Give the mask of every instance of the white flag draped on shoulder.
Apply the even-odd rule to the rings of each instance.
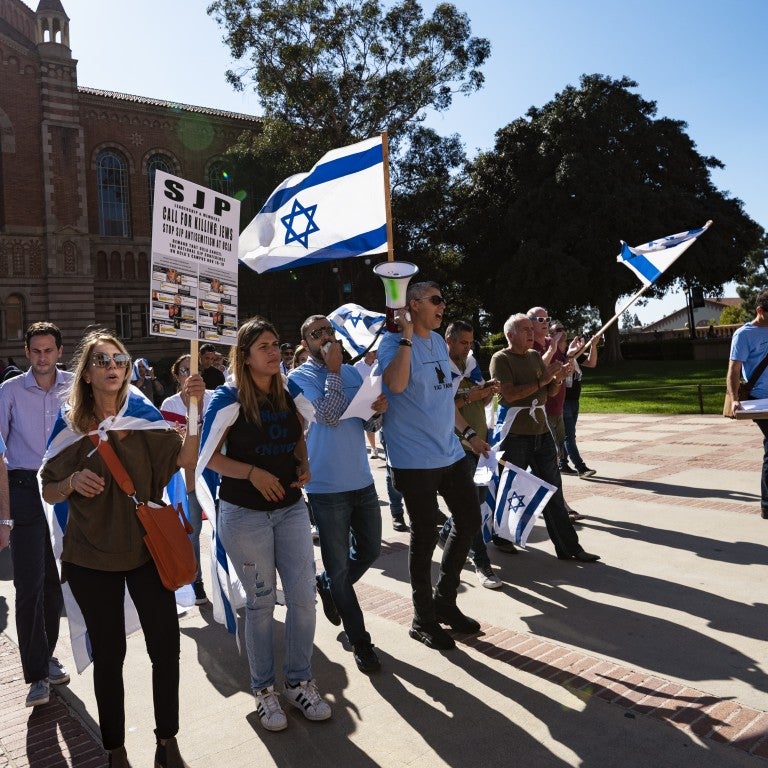
[[[333,150],[324,155],[311,171],[289,177],[272,194],[263,207],[239,236],[239,258],[247,266],[259,273],[303,266],[323,261],[375,254],[387,250],[386,214],[382,136],[377,136],[349,146]]]
[[[494,532],[513,541],[521,547],[525,547],[530,532],[547,503],[557,488],[513,464],[507,463],[501,476],[496,494],[494,516]]]
[[[632,270],[646,287],[650,286],[678,257],[694,243],[697,238],[711,226],[712,222],[708,221],[703,227],[669,236],[633,247],[628,246],[625,242],[621,240],[622,250],[616,259]]]
[[[362,354],[371,345],[386,319],[385,315],[379,312],[373,312],[353,303],[347,303],[336,309],[327,316],[336,331],[346,351],[353,357]]]

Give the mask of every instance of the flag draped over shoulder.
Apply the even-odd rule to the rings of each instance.
[[[520,546],[525,547],[530,532],[546,504],[557,489],[552,485],[513,464],[507,463],[501,476],[496,494],[494,516],[494,532],[510,538]]]
[[[708,221],[703,227],[676,234],[633,247],[628,246],[625,242],[621,241],[622,250],[616,259],[632,270],[646,287],[650,286],[680,255],[692,245],[699,236],[711,226],[712,222]]]
[[[382,137],[378,136],[349,146],[330,151],[308,172],[289,177],[272,194],[263,207],[239,237],[239,259],[247,266],[259,273],[303,266],[319,262],[378,253],[387,250],[386,211]]]
[[[229,632],[236,634],[236,611],[245,605],[245,593],[219,536],[215,506],[219,477],[216,473],[206,469],[207,465],[225,433],[226,429],[236,421],[240,411],[237,389],[229,383],[216,388],[205,412],[198,463],[195,474],[196,480],[195,486],[197,498],[211,525],[211,590],[214,620],[226,626]]]
[[[160,413],[138,389],[130,387],[126,402],[117,414],[104,420],[91,434],[96,434],[102,440],[107,440],[107,433],[111,430],[164,429],[171,428]],[[91,646],[82,614],[67,582],[62,587],[74,660],[77,669],[80,674],[92,661]],[[68,504],[66,500],[53,505],[43,502],[51,535],[53,550],[60,571],[63,539],[68,517]],[[51,434],[46,452],[42,464],[85,437],[73,430],[66,414],[60,412]],[[126,589],[125,600],[125,619],[126,635],[140,629],[140,622],[134,605]]]
[[[363,354],[373,342],[386,319],[384,314],[370,311],[355,303],[347,303],[336,309],[327,316],[336,331],[346,351],[353,357]]]

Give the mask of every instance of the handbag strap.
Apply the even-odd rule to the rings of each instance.
[[[133,482],[127,471],[108,441],[100,439],[97,435],[91,434],[90,438],[96,447],[98,451],[120,488],[138,504],[139,503],[135,497],[136,490]]]
[[[757,382],[765,370],[768,365],[768,353],[757,366],[747,381],[746,386],[750,392]]]

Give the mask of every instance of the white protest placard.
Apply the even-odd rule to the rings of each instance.
[[[237,199],[158,170],[155,176],[153,219],[150,312],[150,330],[153,335],[234,345],[237,337],[238,269],[237,263],[240,203]]]

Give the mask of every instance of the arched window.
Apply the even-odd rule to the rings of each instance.
[[[173,174],[174,170],[170,160],[166,155],[157,153],[150,156],[147,162],[147,172],[149,200],[150,219],[152,215],[154,199],[155,179],[156,171],[160,170],[169,174]]]
[[[104,150],[98,154],[96,162],[98,203],[99,207],[99,225],[100,235],[104,237],[130,237],[130,217],[128,193],[128,171],[126,162],[119,154],[111,150]]]
[[[3,338],[9,341],[15,341],[22,340],[24,336],[25,325],[24,320],[24,306],[23,297],[11,294],[7,299],[2,314],[3,325],[2,330]]]
[[[108,278],[107,261],[107,254],[103,251],[98,251],[96,257],[96,278],[105,280]]]
[[[222,193],[232,197],[232,184],[231,175],[228,164],[222,160],[217,160],[209,163],[207,178],[207,186],[211,189]]]
[[[125,280],[133,281],[136,279],[135,262],[133,252],[127,252],[124,257],[123,274]]]
[[[109,278],[112,280],[118,280],[122,279],[122,266],[120,253],[116,251],[113,251],[110,256],[109,269]]]
[[[149,280],[149,264],[146,252],[140,252],[138,256],[137,270],[137,274],[138,280]]]

